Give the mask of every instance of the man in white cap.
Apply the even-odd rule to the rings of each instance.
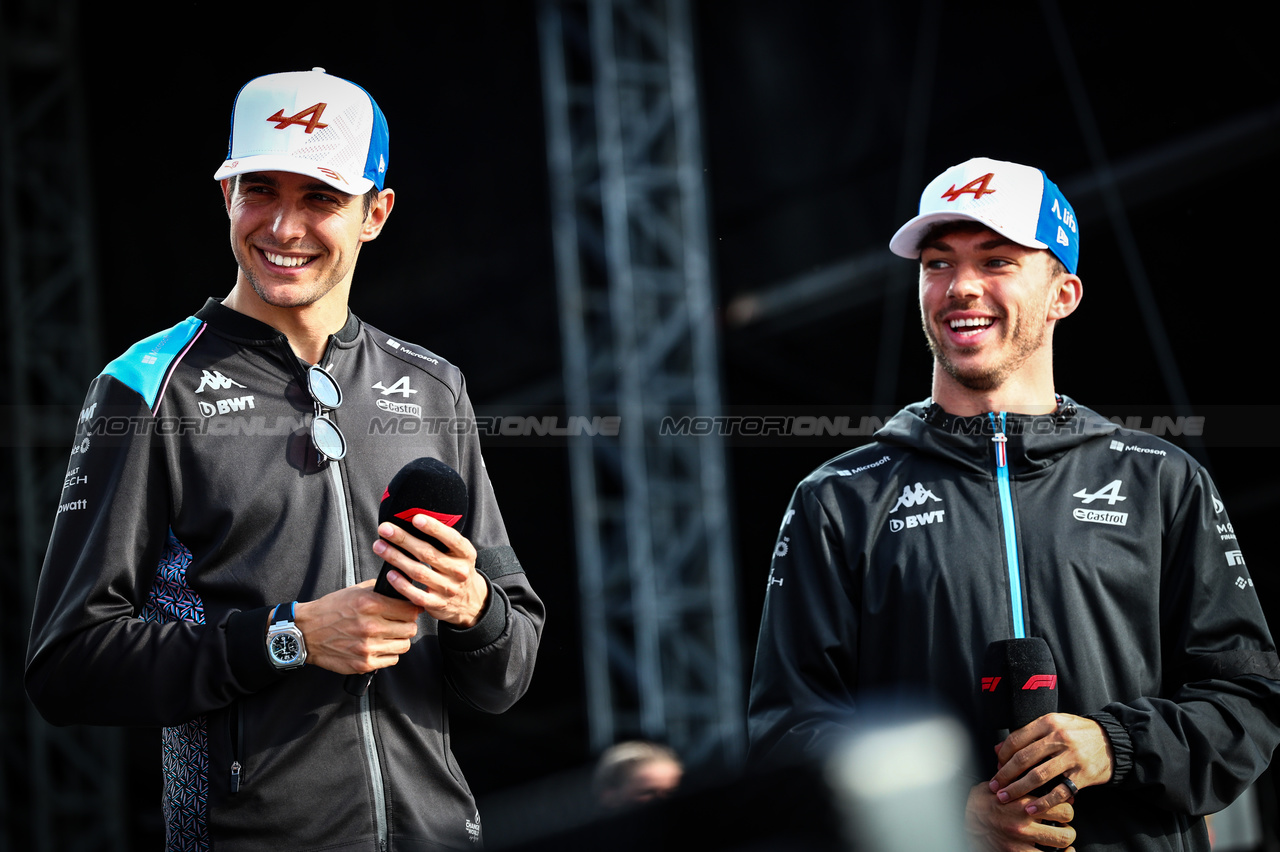
[[[918,261],[921,320],[934,360],[931,398],[900,410],[869,443],[823,465],[797,486],[779,532],[758,643],[748,714],[752,758],[761,762],[817,759],[848,731],[862,703],[903,697],[943,702],[970,730],[977,773],[966,803],[967,828],[977,849],[1208,850],[1203,814],[1222,809],[1264,770],[1280,738],[1280,663],[1226,510],[1204,468],[1175,446],[1143,433],[1126,431],[1055,391],[1052,366],[1053,329],[1080,304],[1079,226],[1071,205],[1041,170],[981,157],[947,169],[924,189],[918,214],[894,234],[891,251]]]
[[[438,355],[362,323],[347,307],[359,251],[383,231],[395,199],[384,181],[388,160],[388,124],[371,96],[353,83],[317,70],[262,76],[245,85],[235,100],[228,157],[218,171],[238,273],[231,293],[168,330],[141,341],[107,366],[88,390],[37,595],[26,677],[28,695],[51,723],[162,726],[167,848],[229,850],[462,848],[481,841],[480,814],[450,749],[445,693],[450,690],[481,711],[502,712],[524,694],[532,674],[545,611],[511,548],[483,461],[461,371]],[[449,511],[424,497],[395,512],[420,535],[380,518],[380,502],[397,472],[426,456],[458,472],[464,493]],[[428,481],[416,492],[429,497],[440,490]]]

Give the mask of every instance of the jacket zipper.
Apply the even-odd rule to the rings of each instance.
[[[1024,615],[1022,605],[1022,595],[1020,563],[1017,547],[1015,519],[1012,505],[1007,457],[1007,437],[1005,433],[1005,412],[989,412],[994,434],[992,439],[995,449],[996,476],[1004,537],[1014,638],[1025,638]]]
[[[232,738],[232,756],[230,786],[230,793],[235,794],[239,792],[242,780],[241,775],[242,766],[238,759],[242,747],[243,731],[243,719],[240,705],[237,701],[233,706],[232,712],[234,719],[234,734]]]
[[[372,723],[370,691],[360,698],[360,727],[365,746],[366,761],[371,774],[376,830],[380,850],[387,848],[388,828],[383,780]],[[345,587],[356,584],[355,563],[350,518],[347,511],[347,493],[339,462],[327,461],[327,465],[338,496],[337,504],[340,512],[343,541],[344,564],[343,569]],[[331,365],[325,369],[332,371]]]

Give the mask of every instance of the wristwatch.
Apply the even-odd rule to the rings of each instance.
[[[307,655],[303,634],[293,622],[296,602],[289,603],[287,617],[281,614],[282,604],[277,606],[272,613],[266,639],[266,650],[273,665],[280,670],[288,670],[302,667],[306,659]]]

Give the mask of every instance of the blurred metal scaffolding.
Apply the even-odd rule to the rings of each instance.
[[[638,737],[669,743],[692,765],[737,765],[745,745],[743,683],[724,446],[719,435],[664,435],[683,415],[709,419],[721,414],[718,334],[707,236],[699,107],[688,0],[544,0],[539,17],[552,204],[552,226],[559,293],[566,393],[570,415],[620,416],[619,433],[575,437],[570,454],[591,748],[597,752],[619,740]]]
[[[0,694],[0,725],[4,732],[3,770],[0,774],[0,849],[125,849],[121,732],[114,729],[52,728],[36,714],[20,688],[33,595],[66,466],[76,412],[98,359],[97,299],[85,139],[87,124],[75,47],[76,3],[71,0],[5,0],[0,3],[0,229],[3,233],[4,330],[8,344],[9,406],[3,475],[12,487],[1,490],[0,545],[6,570],[0,573],[0,670],[5,689]]]

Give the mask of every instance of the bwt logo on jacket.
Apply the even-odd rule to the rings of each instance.
[[[235,412],[254,409],[254,396],[250,395],[218,400],[214,403],[203,401],[198,403],[201,414],[206,417],[210,417]]]
[[[891,533],[936,523],[942,523],[945,519],[945,509],[937,509],[931,511],[908,515],[903,518],[890,519],[889,526]],[[913,486],[906,486],[889,514],[896,513],[901,507],[911,508],[925,505],[928,501],[939,502],[943,501],[918,482]]]

